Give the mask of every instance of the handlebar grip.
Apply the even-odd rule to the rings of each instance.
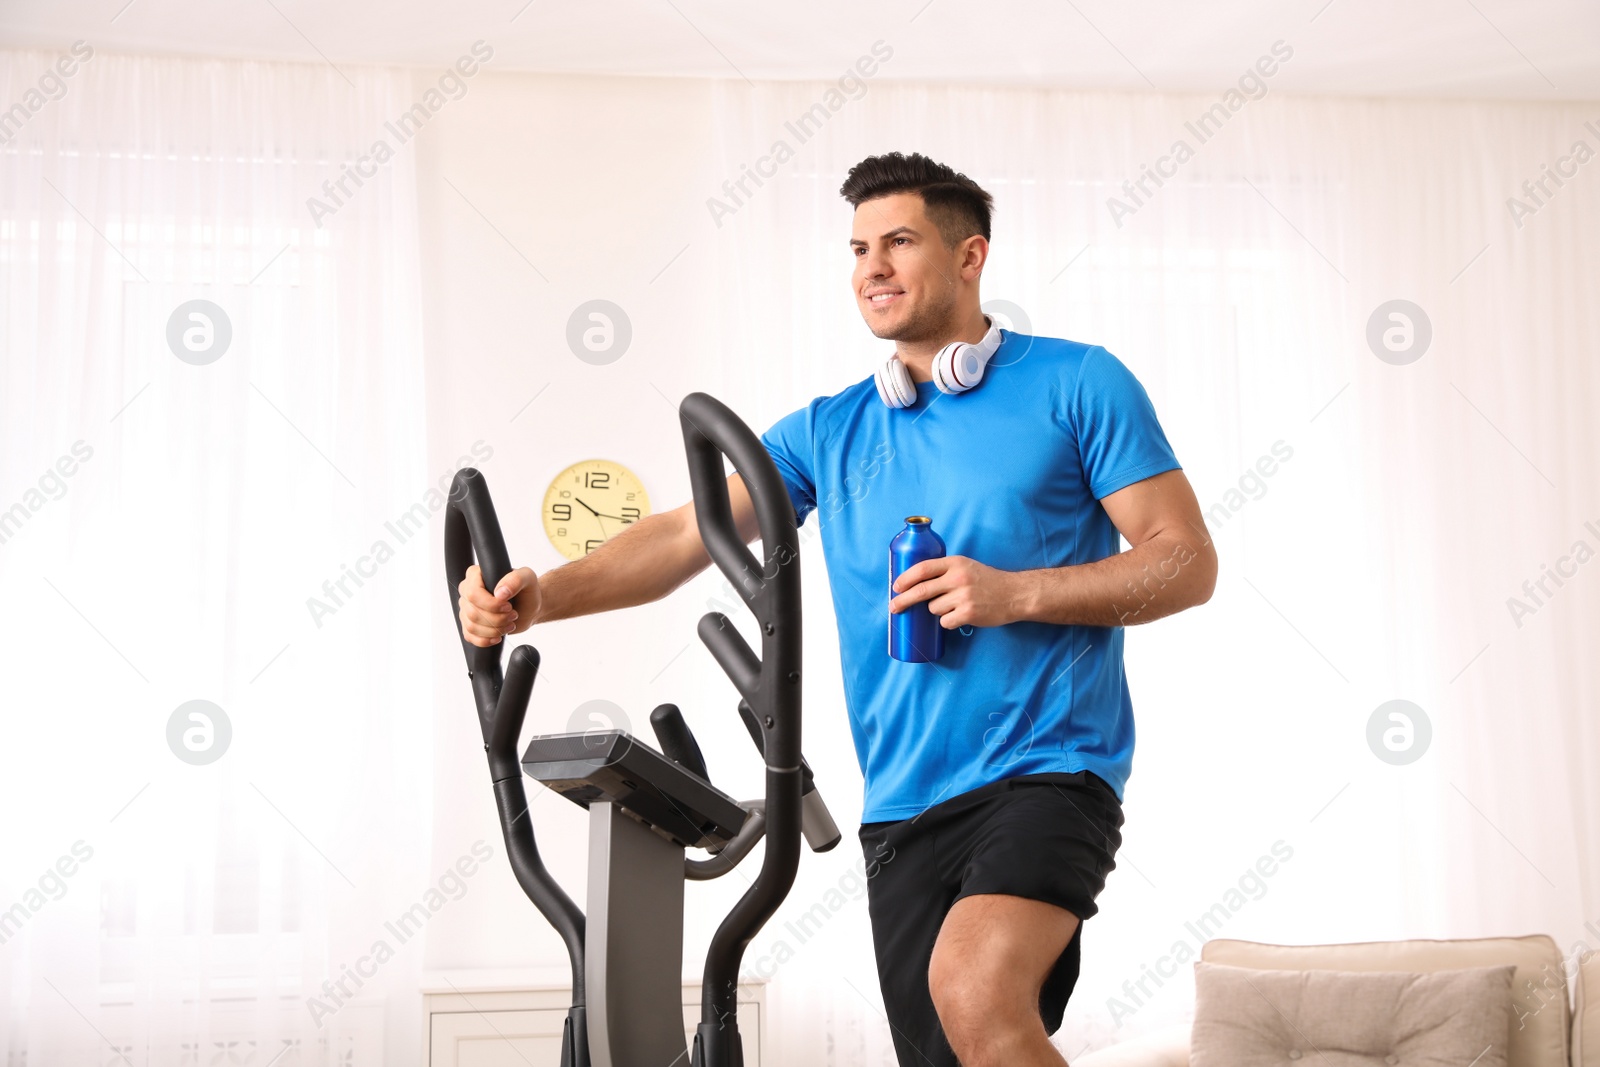
[[[469,467],[460,469],[453,480],[447,501],[444,532],[447,583],[452,612],[472,680],[484,741],[490,742],[501,688],[501,644],[482,648],[466,640],[461,630],[459,585],[476,558],[485,587],[491,591],[511,569],[509,555],[485,480],[479,471]]]
[[[702,617],[697,627],[698,635],[746,702],[756,695],[760,680],[762,664],[728,618],[719,612],[710,612]]]
[[[513,650],[498,699],[490,738],[486,738],[492,780],[498,782],[508,779],[520,779],[523,773],[518,756],[517,746],[540,661],[540,655],[533,646],[524,645]]]
[[[452,483],[449,501],[451,514],[457,517],[468,539],[452,548],[447,544],[447,568],[456,574],[457,581],[464,577],[475,556],[482,573],[484,586],[491,591],[512,568],[501,528],[484,478],[476,468],[467,467],[458,471]]]
[[[699,530],[710,557],[747,599],[778,574],[768,575],[740,539],[734,522],[722,457],[730,459],[751,496],[763,545],[783,564],[798,555],[795,512],[789,494],[766,448],[744,422],[721,402],[702,392],[689,393],[680,406],[680,418],[684,435]]]
[[[842,836],[819,792],[813,788],[802,796],[802,830],[809,846],[815,852],[827,852],[838,844]]]
[[[664,755],[709,783],[709,777],[702,753],[692,732],[677,706],[670,703],[663,703],[653,710],[650,716],[650,721]]]

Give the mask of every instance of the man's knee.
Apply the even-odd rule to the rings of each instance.
[[[964,1062],[992,1062],[1001,1051],[994,1043],[1014,1040],[1044,1026],[1038,1010],[1039,989],[1023,977],[991,957],[961,958],[957,952],[935,952],[929,968],[929,991],[947,1039]]]
[[[1048,1041],[1040,1003],[1042,988],[1081,924],[1070,912],[1041,902],[999,895],[978,895],[958,901],[947,916],[929,962],[929,992],[947,1039],[963,1063],[973,1066],[1010,1063],[1024,1057],[1015,1055]]]

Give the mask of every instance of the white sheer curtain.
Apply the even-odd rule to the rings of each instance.
[[[0,517],[0,658],[7,731],[0,753],[0,809],[7,813],[0,874],[0,1042],[8,1064],[372,1064],[416,1054],[419,949],[386,926],[422,900],[441,875],[428,869],[429,781],[425,619],[440,592],[426,536],[407,543],[388,526],[427,494],[413,162],[405,149],[346,191],[320,221],[307,209],[413,103],[408,74],[304,65],[80,55],[64,77],[53,52],[0,53],[0,100],[22,102],[0,147]],[[216,705],[201,718],[169,722],[192,700]],[[173,313],[199,299],[201,319]]]
[[[1187,1016],[1192,988],[1188,958],[1208,936],[1304,942],[1548,932],[1566,950],[1600,942],[1584,923],[1599,916],[1594,645],[1600,640],[1600,569],[1569,562],[1519,627],[1506,602],[1583,543],[1600,550],[1596,264],[1600,203],[1593,163],[1562,162],[1578,139],[1596,144],[1593,106],[1259,97],[1120,95],[882,84],[830,97],[825,84],[724,85],[716,95],[723,173],[757,172],[717,231],[723,358],[762,361],[733,403],[776,416],[864,377],[885,349],[865,331],[847,291],[849,208],[836,193],[849,166],[872,152],[920,150],[976,178],[998,201],[984,297],[1022,310],[1033,332],[1105,344],[1146,384],[1218,540],[1223,576],[1209,605],[1129,633],[1127,660],[1140,732],[1120,862],[1085,933],[1085,969],[1056,1042],[1068,1056]],[[828,952],[801,952],[775,976],[774,995],[800,1063],[889,1064],[862,900],[847,910]],[[1402,766],[1380,760],[1368,743],[1369,718],[1395,698],[1420,707],[1432,730],[1422,757]],[[1421,306],[1432,340],[1415,362],[1380,341],[1407,321],[1380,316],[1378,350],[1368,345],[1369,318],[1391,299]],[[813,585],[808,648],[832,660],[832,605]],[[813,903],[839,872],[810,862],[793,899]],[[1568,177],[1532,201],[1521,185],[1548,165]],[[808,699],[840,705],[813,657]],[[1147,164],[1169,175],[1129,194]],[[1193,124],[1220,102],[1201,142]],[[1509,211],[1513,195],[1537,212]]]

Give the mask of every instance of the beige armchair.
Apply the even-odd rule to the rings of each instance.
[[[1242,967],[1281,970],[1398,971],[1424,972],[1512,963],[1516,968],[1513,989],[1514,1012],[1508,1051],[1508,1067],[1600,1067],[1600,953],[1589,953],[1581,963],[1572,1005],[1568,997],[1565,960],[1553,940],[1544,934],[1517,937],[1452,940],[1422,940],[1303,946],[1284,946],[1220,939],[1207,942],[1200,952],[1203,961]],[[1075,1059],[1071,1067],[1189,1067],[1189,1026],[1183,1023]]]

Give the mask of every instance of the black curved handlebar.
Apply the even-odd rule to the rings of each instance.
[[[502,677],[501,658],[504,643],[482,648],[466,640],[460,628],[459,586],[476,557],[486,588],[492,591],[511,568],[503,536],[484,478],[475,468],[462,468],[453,481],[446,510],[444,534],[447,582],[451,607],[474,692],[508,858],[521,887],[565,942],[572,970],[573,1010],[579,1032],[571,1038],[584,1046],[582,1062],[587,1062],[587,1036],[581,1024],[585,1002],[584,971],[584,915],[549,873],[538,852],[528,810],[517,746],[539,662],[538,652],[529,645],[513,650],[508,671]]]
[[[658,740],[661,752],[669,758],[705,781],[710,781],[703,755],[694,736],[677,705],[665,702],[653,710],[650,716],[650,722]]]
[[[704,616],[696,630],[752,709],[763,734],[762,753],[767,766],[766,843],[762,866],[755,881],[718,928],[707,951],[702,994],[702,1020],[696,1032],[696,1063],[722,1063],[739,1040],[735,1029],[724,1029],[724,1020],[736,1018],[737,974],[745,947],[776,910],[794,881],[799,859],[801,812],[801,593],[797,528],[793,505],[771,457],[754,433],[727,407],[706,393],[694,392],[681,401],[680,413],[700,537],[710,556],[746,602],[761,630],[762,656],[758,659],[725,616],[713,611]],[[731,508],[723,457],[728,457],[751,495],[767,563],[758,563],[741,538]]]
[[[719,612],[703,617],[697,632],[757,714],[767,733],[762,749],[769,767],[794,768],[800,761],[800,708],[801,596],[797,526],[792,503],[770,455],[751,430],[730,409],[709,395],[698,391],[684,398],[680,411],[699,532],[710,557],[745,599],[763,632],[760,660]],[[750,493],[767,559],[759,564],[741,538],[732,513],[723,462],[726,454]]]

